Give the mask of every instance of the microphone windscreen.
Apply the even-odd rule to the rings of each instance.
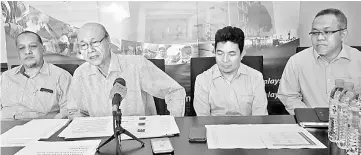
[[[114,81],[113,85],[115,85],[115,83],[118,83],[124,86],[126,86],[126,83],[124,79],[122,78],[118,78]]]

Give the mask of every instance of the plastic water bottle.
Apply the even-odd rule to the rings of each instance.
[[[346,142],[347,138],[346,134],[347,135],[349,112],[349,105],[350,101],[354,98],[355,94],[353,90],[354,84],[349,82],[345,82],[345,89],[340,96],[340,102],[338,105],[337,122],[338,120],[338,133],[337,146],[341,149],[346,149],[347,147]]]
[[[331,91],[331,93],[329,99],[329,120],[328,135],[329,141],[334,142],[338,141],[337,140],[337,131],[338,127],[337,117],[337,106],[339,102],[340,95],[344,89],[344,80],[340,79],[336,79],[335,82],[335,86]]]
[[[360,143],[361,143],[359,138],[360,136],[360,124],[360,108],[355,106],[350,106],[349,111],[350,109],[350,115],[348,127],[347,138],[347,144],[346,142],[347,147],[346,151],[348,155],[360,155],[357,153],[361,152],[358,150],[360,149],[359,147]]]
[[[346,151],[348,155],[360,155],[361,153],[361,105],[361,81],[360,79],[360,84],[354,88],[355,95],[354,99],[350,102],[349,111],[350,109],[350,114],[348,130],[347,135],[347,147]]]

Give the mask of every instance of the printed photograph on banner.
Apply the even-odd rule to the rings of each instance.
[[[1,4],[4,22],[4,26],[6,37],[6,46],[8,53],[8,60],[10,64],[12,63],[16,64],[18,60],[16,52],[15,42],[15,37],[20,33],[24,31],[31,31],[37,33],[41,36],[45,50],[44,59],[48,61],[60,61],[58,60],[81,61],[82,57],[76,44],[76,34],[77,28],[68,24],[58,20],[41,12],[35,8],[29,5],[24,2],[18,1],[1,1]]]
[[[113,52],[117,54],[128,55],[143,55],[143,43],[139,42],[125,40],[121,40],[121,49],[120,53]]]
[[[278,89],[279,81],[282,75],[283,69],[291,55],[295,54],[296,47],[299,46],[299,39],[298,30],[300,2],[288,2],[268,1],[264,2],[254,1],[243,1],[241,2],[233,2],[237,6],[239,23],[238,25],[245,33],[245,46],[244,50],[247,56],[263,56],[263,74],[266,86],[266,92],[269,101],[274,101],[278,100],[276,94]]]
[[[229,13],[235,13],[237,12],[232,12],[232,10],[230,10],[229,2],[225,1],[221,2],[215,2],[217,1],[212,2],[204,1],[198,1],[197,4],[198,8],[197,25],[195,25],[197,29],[197,38],[199,42],[207,42],[214,41],[214,37],[216,33],[217,30],[229,25],[230,23]]]
[[[143,54],[142,54],[145,58],[150,59],[163,59],[161,58],[165,59],[166,57],[166,51],[167,47],[164,45],[160,46],[159,44],[145,43],[143,43],[144,47],[143,45]]]
[[[187,64],[190,63],[190,60],[192,56],[192,47],[189,45],[172,44],[167,50],[166,66],[167,65],[183,64]]]
[[[146,2],[142,2],[138,4],[137,2],[129,2],[134,6],[140,5],[140,7],[145,9],[144,14],[146,14],[144,23],[145,27],[145,35],[144,42],[150,43],[165,44],[182,44],[186,42],[197,42],[197,27],[194,26],[197,24],[197,15],[198,17],[197,8],[198,6],[196,1],[190,2],[192,1],[148,1]],[[134,7],[134,9],[140,9],[138,8]]]
[[[39,34],[42,39],[45,48],[44,59],[45,60],[51,63],[75,63],[82,64],[84,61],[77,44],[77,37],[76,32],[80,26],[88,22],[95,22],[103,24],[106,28],[111,37],[111,51],[115,53],[121,53],[120,42],[115,38],[124,38],[127,28],[118,29],[122,24],[128,22],[129,18],[129,13],[128,2],[90,2],[86,4],[83,2],[61,1],[48,1],[44,2],[28,1],[1,1],[6,43],[7,58],[9,65],[17,65],[20,63],[16,54],[15,37],[20,33],[24,31],[31,31]],[[135,54],[141,55],[142,51],[142,45],[138,43],[134,48]],[[120,11],[123,11],[121,16],[116,16]],[[102,18],[104,17],[112,17],[117,20],[109,20],[112,18]],[[88,15],[84,15],[81,10],[85,11]],[[50,8],[47,6],[58,6],[55,8]],[[118,10],[117,13],[113,10]],[[93,12],[99,12],[96,14]]]
[[[200,43],[198,46],[198,55],[194,57],[214,57],[215,55],[214,43]]]

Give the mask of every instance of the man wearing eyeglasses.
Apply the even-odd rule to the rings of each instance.
[[[3,73],[0,78],[1,88],[1,96],[0,100],[1,106],[1,120],[25,119],[46,118],[66,118],[68,113],[66,108],[68,88],[69,88],[71,81],[71,75],[66,71],[58,67],[43,60],[43,53],[45,52],[45,48],[39,35],[30,31],[24,31],[17,36],[15,40],[16,49],[21,63],[21,65],[14,68]]]
[[[312,43],[312,47],[306,49],[292,56],[288,61],[285,67],[278,90],[278,97],[285,106],[286,110],[291,114],[294,114],[294,108],[302,108],[327,107],[331,89],[335,86],[335,79],[354,80],[361,76],[361,52],[356,49],[344,44],[344,42],[348,33],[347,28],[347,18],[340,10],[330,8],[318,12],[313,21],[310,35]]]
[[[80,51],[87,62],[78,67],[74,73],[70,89],[68,106],[70,118],[77,117],[92,116],[90,117],[108,116],[112,116],[112,98],[109,97],[115,79],[122,78],[126,81],[127,92],[120,106],[123,115],[157,115],[153,96],[165,99],[170,114],[174,116],[183,116],[185,107],[185,89],[151,62],[146,59],[142,56],[136,55],[117,55],[111,51],[111,47],[110,37],[104,26],[96,23],[87,23],[80,28],[77,33]]]

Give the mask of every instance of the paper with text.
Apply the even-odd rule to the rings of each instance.
[[[173,116],[166,115],[168,116],[122,116],[121,126],[128,131],[134,135],[139,138],[149,138],[156,137],[171,136],[180,133],[179,129],[177,125]],[[98,137],[105,137],[113,135],[113,120],[112,116],[108,117],[83,117],[75,118],[70,124],[63,132],[59,134],[59,137],[72,138]],[[130,137],[124,134],[121,134],[121,140],[131,139]]]
[[[241,148],[251,148],[255,149],[266,148],[272,149],[285,148],[327,148],[322,143],[306,130],[296,124],[242,124],[232,124],[230,125],[206,125],[207,131],[207,140],[208,148],[211,149],[224,148],[222,149]]]
[[[113,123],[112,125],[113,118],[111,117],[77,117],[73,119],[73,120],[68,126],[68,127],[63,130],[58,136],[60,137],[71,138],[76,138],[95,137],[102,137],[111,136],[113,133]]]
[[[68,119],[34,119],[23,125],[15,126],[0,136],[1,140],[1,147],[10,147],[25,146],[27,143],[39,140],[40,139],[46,139],[48,138],[68,123]]]
[[[47,139],[51,137],[54,133],[58,131],[63,127],[69,122],[69,119],[34,119],[32,120],[22,126],[28,129],[40,131],[42,130],[45,133],[39,138],[43,139]],[[39,128],[40,127],[42,128]]]
[[[14,147],[25,146],[27,143],[36,141],[40,139],[40,136],[38,136],[34,134],[24,133],[25,129],[21,126],[15,126],[9,130],[1,135],[0,137],[1,141],[1,147]]]
[[[100,140],[85,140],[83,141],[69,141],[53,142],[37,141],[29,144],[15,154],[16,155],[94,155],[97,148],[100,142]]]

